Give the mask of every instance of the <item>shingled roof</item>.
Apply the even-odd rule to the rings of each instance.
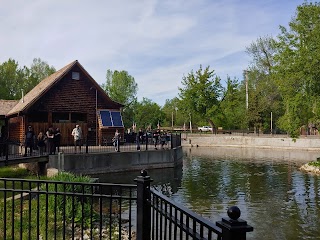
[[[118,106],[123,108],[123,105],[114,101],[108,97],[108,95],[103,91],[99,85],[82,66],[77,60],[75,60],[51,75],[44,79],[30,91],[24,96],[23,101],[22,99],[6,114],[7,116],[14,115],[29,108],[34,103],[42,96],[54,85],[62,79],[72,68],[73,67],[77,64],[87,75],[92,82],[96,85],[97,89],[100,89],[104,93],[107,98]]]
[[[18,100],[0,100],[0,116],[4,116],[7,115],[8,112],[13,109],[16,104],[20,101]]]

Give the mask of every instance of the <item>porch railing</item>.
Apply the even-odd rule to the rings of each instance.
[[[51,145],[47,143],[45,147],[41,149],[37,146],[37,142],[35,140],[33,148],[30,155],[30,148],[26,149],[23,143],[16,141],[9,140],[4,142],[0,142],[0,162],[7,160],[11,158],[18,158],[31,155],[35,156],[53,154],[58,154],[58,152],[62,152],[66,154],[80,153],[115,152],[115,147],[112,142],[104,142],[103,145],[97,146],[93,145],[89,145],[87,141],[83,140],[81,143],[81,151],[77,145],[76,150],[74,144],[62,145],[54,145],[51,149]],[[117,151],[139,151],[153,150],[157,147],[157,150],[162,150],[175,148],[181,145],[181,133],[174,133],[169,135],[168,135],[165,141],[160,138],[156,145],[155,144],[154,139],[150,136],[143,140],[145,141],[139,143],[139,149],[137,142],[120,142],[119,147]],[[66,137],[70,139],[66,142],[73,142],[70,136]]]
[[[135,179],[136,185],[124,184],[88,183],[14,179],[0,178],[0,239],[136,239],[140,240],[159,239],[207,239],[238,240],[246,239],[246,233],[254,230],[244,220],[240,219],[240,211],[236,206],[228,209],[228,218],[224,218],[215,224],[180,205],[150,187],[152,180],[146,171],[142,171],[140,176]]]

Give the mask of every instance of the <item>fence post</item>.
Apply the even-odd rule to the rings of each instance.
[[[5,156],[5,166],[8,166],[9,152],[9,145],[8,141],[6,141],[4,146]]]
[[[148,174],[146,170],[141,170],[141,176],[138,176],[135,180],[137,184],[137,231],[136,236],[137,236],[136,240],[150,240],[151,235],[151,210],[150,199],[151,195],[150,190],[150,183],[153,181]]]
[[[170,149],[173,149],[173,133],[171,133],[171,139],[170,143],[171,147]]]
[[[148,135],[146,130],[146,135],[145,139],[146,143],[146,150],[148,150]]]
[[[239,208],[235,206],[231,206],[233,207],[228,208],[227,213],[229,217],[228,219],[226,218],[222,218],[222,221],[220,221],[216,222],[216,225],[222,229],[222,240],[245,240],[246,238],[246,234],[247,232],[251,232],[253,231],[253,227],[247,224],[247,222],[239,218],[241,214],[241,212]]]
[[[88,153],[88,138],[86,138],[86,153]]]

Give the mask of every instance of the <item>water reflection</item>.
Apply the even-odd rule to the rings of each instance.
[[[236,148],[184,148],[185,155],[182,167],[157,170],[150,170],[149,174],[153,180],[153,185],[171,198],[212,221],[219,221],[222,217],[226,217],[226,211],[229,206],[236,205],[241,209],[242,213],[241,217],[254,227],[254,232],[247,235],[249,239],[320,239],[320,177],[301,172],[297,169],[304,163],[315,160],[320,155],[316,152],[283,150]],[[124,174],[107,174],[98,176],[101,182],[134,183],[133,179],[141,173],[133,172]]]
[[[248,235],[248,239],[320,239],[320,209],[320,177],[300,172],[297,168],[305,163],[316,159],[320,155],[315,152],[287,151],[264,149],[202,148],[193,148],[185,150],[186,156],[184,160],[183,175],[181,188],[173,197],[196,212],[215,221],[224,216],[227,208],[232,205],[238,205],[242,212],[241,217],[245,219],[256,229]]]
[[[169,196],[177,192],[181,188],[182,170],[182,166],[179,166],[175,168],[153,169],[148,170],[148,175],[150,175],[153,181],[152,184],[154,186],[165,194]],[[91,176],[99,179],[100,182],[111,183],[135,184],[134,178],[140,175],[140,171],[131,171],[133,172],[119,173],[112,173],[92,175]]]

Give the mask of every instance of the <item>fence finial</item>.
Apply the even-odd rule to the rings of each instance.
[[[140,172],[140,173],[142,177],[146,177],[148,174],[148,172],[144,169],[143,168]]]
[[[216,222],[216,225],[221,228],[222,232],[222,239],[225,240],[245,240],[246,238],[246,234],[247,232],[251,232],[253,231],[253,227],[247,224],[247,222],[240,218],[241,213],[240,209],[236,206],[231,206],[233,207],[228,208],[227,213],[229,217],[230,218],[222,218],[222,221],[220,221]]]
[[[241,212],[239,208],[236,206],[231,206],[233,207],[229,207],[227,211],[227,215],[232,219],[235,220],[239,219],[240,215],[241,217]]]

